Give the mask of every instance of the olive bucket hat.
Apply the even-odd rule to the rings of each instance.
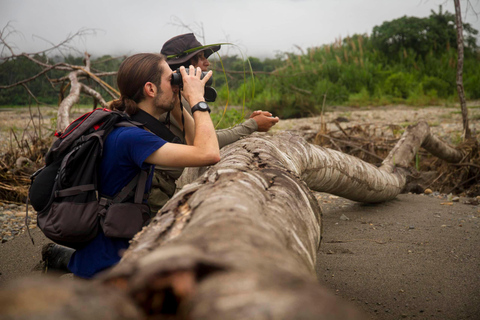
[[[170,65],[174,65],[181,64],[189,60],[193,57],[199,52],[203,51],[206,58],[207,58],[212,54],[220,49],[221,46],[217,44],[215,45],[207,45],[203,46],[195,37],[193,33],[189,33],[185,34],[179,35],[168,40],[163,46],[160,52],[167,57],[167,63]]]

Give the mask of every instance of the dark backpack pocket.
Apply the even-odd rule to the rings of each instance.
[[[120,238],[131,238],[150,222],[150,210],[149,206],[145,204],[127,203],[115,203],[110,205],[101,219],[101,225],[104,233],[107,237]]]
[[[29,189],[29,196],[30,202],[35,210],[38,212],[46,209],[52,200],[52,194],[58,172],[60,167],[61,161],[58,161],[54,163],[41,169],[36,173],[35,178],[31,185]]]
[[[98,234],[99,226],[99,212],[101,208],[96,200],[86,203],[58,202],[52,203],[49,209],[37,214],[37,222],[40,228],[47,237],[59,244],[79,249],[91,240]]]

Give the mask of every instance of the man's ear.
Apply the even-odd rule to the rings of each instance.
[[[145,83],[144,88],[145,96],[154,98],[157,92],[157,86],[150,82],[146,82],[148,83]]]

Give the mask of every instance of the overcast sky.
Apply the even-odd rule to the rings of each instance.
[[[190,31],[174,24],[179,21],[194,28],[203,25],[206,43],[232,42],[240,48],[230,47],[229,54],[243,54],[259,57],[274,57],[276,53],[287,51],[298,51],[297,46],[304,49],[334,42],[336,38],[343,38],[356,33],[371,33],[373,26],[404,16],[428,17],[432,9],[436,11],[441,3],[446,10],[454,13],[453,0],[222,0],[177,0],[173,1],[159,0],[0,0],[0,28],[4,29],[10,21],[10,27],[18,31],[18,35],[10,34],[6,41],[16,45],[15,52],[35,52],[45,49],[82,29],[94,29],[95,33],[75,42],[74,46],[81,51],[87,51],[95,56],[106,54],[116,55],[143,52],[159,52],[164,42],[173,36]],[[463,20],[480,30],[480,21],[470,9],[466,15],[464,10]],[[480,0],[470,0],[476,12],[480,12]],[[225,46],[221,52],[227,51]]]

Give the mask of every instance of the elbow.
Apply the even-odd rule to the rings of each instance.
[[[212,152],[212,153],[207,155],[206,159],[207,163],[207,165],[213,165],[217,163],[221,160],[220,153],[218,152]]]
[[[211,164],[213,165],[217,163],[221,160],[221,158],[219,153],[215,153],[217,154],[213,155],[211,161],[212,159],[212,163]]]

